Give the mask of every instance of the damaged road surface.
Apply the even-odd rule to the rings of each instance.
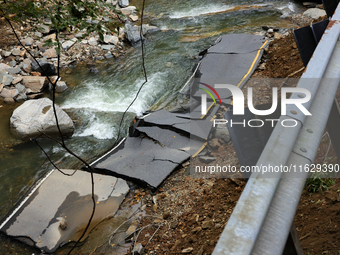
[[[93,209],[93,204],[91,196],[90,173],[78,170],[73,176],[66,176],[56,170],[52,170],[37,184],[32,188],[27,196],[22,199],[2,221],[0,224],[0,230],[9,236],[13,237],[29,245],[34,246],[45,252],[49,253],[53,252],[62,245],[72,241],[77,241],[83,232],[87,224]],[[86,238],[91,230],[101,221],[106,218],[115,214],[129,190],[127,183],[123,180],[110,176],[106,176],[94,173],[96,210],[90,227],[82,240]],[[61,170],[69,175],[75,170]]]
[[[112,174],[107,171],[113,172],[118,177],[130,180],[142,186],[148,186],[153,189],[157,188],[170,173],[180,164],[190,157],[189,153],[181,150],[168,148],[156,143],[150,139],[138,137],[128,137],[117,147],[112,151],[113,155],[109,154],[93,164],[92,167],[93,167],[103,173]]]
[[[198,82],[207,84],[213,87],[217,84],[230,84],[242,88],[247,80],[256,68],[261,58],[264,49],[268,44],[268,43],[263,36],[244,34],[229,34],[221,37],[216,41],[214,46],[210,47],[206,52],[205,56],[202,60],[200,65],[195,75],[191,90],[191,95],[193,98],[200,99],[205,92],[198,88],[203,86],[197,83]],[[215,89],[224,103],[230,104],[231,100],[231,92],[226,89]]]

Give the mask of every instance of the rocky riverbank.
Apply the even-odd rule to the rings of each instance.
[[[27,24],[20,25],[15,24],[16,32],[20,39],[20,44],[6,21],[1,20],[0,26],[3,33],[0,37],[0,104],[4,103],[9,104],[21,103],[27,100],[39,98],[43,96],[43,92],[46,88],[50,88],[48,80],[45,76],[50,76],[52,82],[56,80],[57,66],[58,62],[56,48],[45,46],[45,42],[48,40],[56,41],[56,34],[46,25],[40,25],[40,31],[35,31]],[[107,29],[103,41],[99,39],[99,34],[93,33],[84,38],[85,31],[71,32],[60,32],[60,40],[62,47],[60,57],[60,67],[63,68],[76,65],[80,63],[88,63],[91,72],[99,72],[95,67],[96,61],[102,61],[116,58],[125,53],[126,48],[140,41],[140,27],[134,24],[140,20],[137,10],[135,6],[129,6],[129,1],[125,0],[121,1],[107,1],[108,4],[115,5],[117,10],[125,15],[122,21],[124,26],[118,29],[111,30]],[[56,85],[56,92],[61,93],[67,89],[67,84],[63,81],[59,80]],[[143,35],[153,32],[158,30],[156,26],[143,25]],[[43,72],[33,58],[38,60],[45,72]],[[88,19],[88,22],[95,23],[100,21]],[[48,20],[44,20],[44,24],[51,24]],[[105,26],[110,27],[109,22]],[[104,21],[109,19],[103,17]],[[116,14],[111,12],[114,17]]]

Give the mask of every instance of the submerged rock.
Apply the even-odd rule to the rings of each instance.
[[[43,133],[53,136],[55,136],[59,134],[57,127],[52,105],[52,101],[47,98],[40,99],[27,101],[20,106],[16,109],[14,111],[10,119],[10,127],[13,134],[22,139],[26,139],[33,138]],[[62,134],[66,136],[71,136],[74,131],[74,125],[71,119],[61,108],[56,105],[55,107],[56,109],[59,124]]]

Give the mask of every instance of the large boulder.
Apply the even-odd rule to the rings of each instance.
[[[35,61],[32,62],[31,66],[33,71],[37,71],[41,73],[44,76],[52,76],[56,74],[57,72],[56,68],[53,63],[50,63],[46,61],[42,60],[38,60],[38,61],[40,65],[41,66],[39,66],[37,62]]]
[[[313,19],[317,19],[321,17],[326,16],[326,11],[324,10],[322,10],[318,8],[313,8],[309,9],[302,14]]]
[[[20,106],[16,109],[14,111],[10,119],[10,125],[12,133],[18,137],[22,139],[27,139],[36,137],[43,133],[47,134],[51,136],[58,136],[59,134],[57,127],[52,105],[52,101],[47,98],[42,98],[40,99],[27,101]],[[74,131],[74,125],[72,120],[61,108],[56,105],[55,106],[59,124],[61,131],[64,136],[72,136]]]

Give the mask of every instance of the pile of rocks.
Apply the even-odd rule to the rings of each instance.
[[[20,45],[15,47],[11,46],[6,48],[0,49],[0,99],[3,98],[5,103],[13,104],[16,102],[22,102],[28,99],[34,99],[42,96],[42,92],[49,84],[48,80],[45,76],[49,76],[55,81],[56,77],[51,77],[56,75],[57,57],[57,53],[54,47],[46,47],[44,43],[48,40],[56,41],[56,34],[46,25],[40,25],[42,32],[32,32],[34,31],[23,32],[24,28],[20,27],[22,31],[17,31],[22,43],[26,49]],[[139,20],[135,6],[129,6],[129,0],[123,0],[119,1],[106,1],[116,6],[116,9],[121,11],[125,16],[124,21],[126,26],[115,33],[107,30],[102,42],[99,38],[98,34],[90,34],[90,36],[84,38],[85,31],[79,31],[72,33],[60,33],[60,41],[62,46],[60,60],[61,67],[66,67],[71,64],[75,64],[87,61],[110,59],[124,53],[125,41],[136,45],[140,40],[140,26],[133,26],[130,22],[135,22]],[[60,93],[66,90],[67,86],[65,82],[58,80],[55,92]],[[143,35],[150,32],[157,31],[157,27],[145,25],[143,28]],[[100,21],[89,19],[88,22],[97,23]],[[34,59],[36,58],[43,70],[42,70]],[[50,24],[48,20],[45,20],[44,24]],[[103,17],[104,20],[108,21],[107,17]]]

